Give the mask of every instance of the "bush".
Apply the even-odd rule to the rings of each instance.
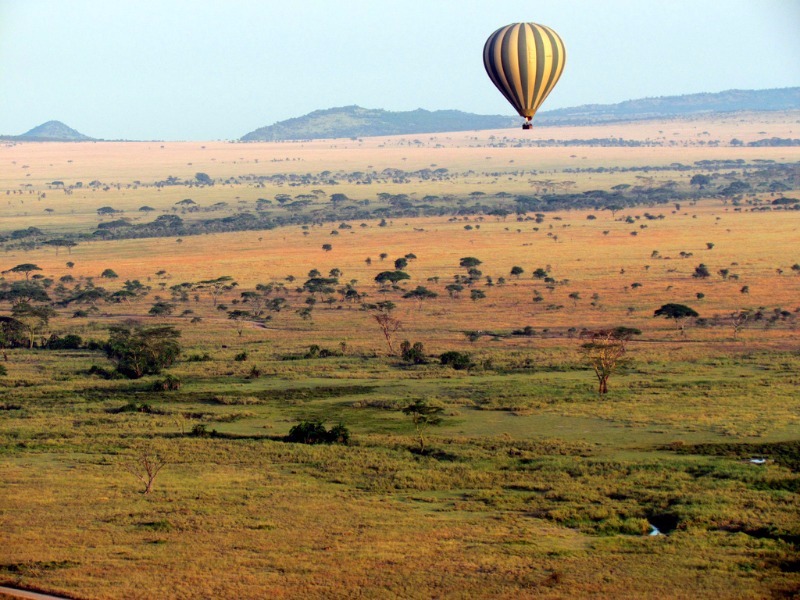
[[[122,375],[116,372],[108,370],[102,367],[93,364],[87,372],[88,375],[95,375],[103,379],[109,380],[114,379],[118,379],[122,377]]]
[[[456,370],[467,370],[474,366],[471,360],[471,357],[469,353],[464,353],[456,351],[449,351],[444,353],[440,357],[440,361],[443,366],[450,366]]]
[[[234,356],[234,361],[241,362],[245,361],[248,359],[248,355],[247,351],[242,351]]]
[[[195,437],[213,437],[217,435],[217,431],[215,429],[209,430],[205,424],[196,424],[192,429],[189,434],[190,436]]]
[[[162,369],[170,366],[177,360],[181,350],[177,340],[180,336],[180,332],[171,326],[143,327],[131,323],[109,327],[110,337],[106,349],[107,356],[117,365],[117,371],[129,378],[135,379],[150,374],[158,374]]]
[[[343,355],[341,351],[333,350],[321,347],[316,344],[312,344],[309,348],[308,352],[302,357],[308,359],[325,358],[339,356]]]
[[[175,376],[171,375],[166,375],[163,379],[153,382],[153,391],[176,391],[180,389],[181,385],[180,379]]]
[[[81,349],[83,346],[83,341],[80,335],[73,334],[68,334],[62,337],[61,337],[53,333],[46,343],[45,347],[54,350],[72,350]]]
[[[426,362],[423,345],[421,342],[416,342],[412,345],[407,339],[400,344],[401,353],[401,357],[404,362],[415,364],[425,364]]]
[[[155,409],[148,403],[138,403],[133,401],[116,408],[107,410],[110,414],[129,413],[158,414],[165,414],[163,410]]]
[[[294,443],[313,444],[328,444],[335,443],[348,445],[350,436],[349,430],[342,424],[337,425],[328,430],[325,427],[322,421],[304,421],[292,427],[285,441]]]

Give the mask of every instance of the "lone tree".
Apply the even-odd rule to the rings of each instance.
[[[30,263],[23,263],[2,272],[3,274],[8,273],[24,273],[26,280],[29,280],[30,273],[34,271],[41,271],[42,269],[37,265]]]
[[[251,321],[254,317],[252,313],[248,311],[239,309],[228,311],[228,319],[234,322],[235,328],[239,337],[241,337],[248,321]]]
[[[393,344],[393,340],[394,334],[403,326],[400,320],[392,316],[392,311],[397,307],[392,301],[385,301],[372,305],[364,305],[364,309],[372,311],[372,315],[379,327],[389,349],[391,356],[396,354]]]
[[[710,277],[711,273],[705,264],[701,263],[695,269],[692,277],[697,278],[704,279]]]
[[[600,395],[608,393],[607,380],[625,364],[626,344],[634,335],[641,335],[641,330],[625,327],[616,327],[618,328],[589,331],[584,335],[589,337],[589,341],[582,344],[581,348],[584,355],[597,376],[599,386],[597,391]]]
[[[134,455],[129,458],[126,462],[123,462],[123,468],[139,480],[145,486],[141,493],[146,494],[151,493],[153,485],[159,473],[167,463],[167,460],[160,454],[150,449],[139,448],[134,451]]]
[[[654,317],[662,317],[675,320],[676,328],[680,330],[682,335],[686,332],[684,331],[685,325],[684,321],[688,318],[695,318],[700,315],[693,309],[685,305],[673,303],[669,303],[662,306],[654,311]]]
[[[406,273],[399,270],[393,271],[384,271],[380,273],[375,277],[375,281],[382,286],[388,286],[390,283],[395,284],[400,281],[410,279],[410,276]]]
[[[425,442],[424,433],[429,426],[441,424],[442,420],[441,415],[444,412],[442,407],[430,405],[425,400],[417,399],[411,404],[402,409],[403,413],[411,417],[418,439],[420,445],[419,449],[420,453],[425,451]]]
[[[739,332],[753,316],[753,312],[750,310],[742,310],[731,313],[729,317],[731,325],[733,329],[733,338],[736,339]]]
[[[124,324],[111,326],[109,330],[110,334],[109,340],[106,345],[106,355],[116,364],[118,372],[132,379],[136,379],[148,374],[159,374],[163,368],[171,366],[180,354],[181,348],[179,343],[180,331],[171,326],[144,327],[134,322],[129,322]]]
[[[194,285],[194,289],[199,290],[207,290],[212,298],[214,308],[217,306],[218,300],[223,293],[231,290],[238,286],[231,276],[223,276],[213,279],[200,281]]]
[[[413,299],[417,301],[419,310],[421,310],[424,301],[438,297],[437,293],[430,290],[423,286],[417,286],[417,288],[406,293],[402,297],[405,299]]]

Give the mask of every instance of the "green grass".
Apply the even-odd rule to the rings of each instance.
[[[800,535],[794,507],[800,478],[775,441],[796,438],[795,354],[720,355],[693,362],[634,362],[627,373],[614,376],[610,395],[598,399],[590,371],[551,355],[551,367],[504,374],[480,369],[467,373],[435,366],[400,368],[393,359],[336,358],[286,362],[262,355],[257,362],[275,375],[253,379],[218,373],[221,363],[182,363],[170,371],[187,383],[178,392],[148,392],[150,379],[105,381],[79,374],[101,357],[71,352],[13,351],[12,364],[48,365],[64,374],[55,384],[28,371],[29,385],[0,389],[0,459],[5,473],[2,527],[12,544],[0,553],[2,581],[99,597],[124,597],[148,578],[151,594],[258,596],[263,588],[290,595],[346,594],[358,586],[377,598],[406,589],[411,597],[454,591],[455,598],[478,595],[519,596],[532,589],[546,597],[570,593],[652,597],[685,593],[756,596],[789,590],[798,583],[792,557]],[[280,441],[292,425],[306,418],[345,424],[353,434],[352,446],[306,446]],[[427,431],[429,453],[418,454],[413,427],[398,408],[419,397],[444,405],[444,423]],[[121,467],[143,447],[165,454],[169,461],[148,498],[138,493],[138,482]],[[202,438],[188,435],[198,422],[219,435]],[[494,363],[505,364],[516,352],[494,347]],[[670,535],[648,539],[649,523],[656,523]],[[771,458],[765,466],[748,463],[750,453]],[[244,575],[233,580],[222,575],[233,569]]]

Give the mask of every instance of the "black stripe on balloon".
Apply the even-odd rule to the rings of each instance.
[[[499,70],[495,64],[494,58],[498,44],[500,44],[504,35],[504,31],[510,27],[506,26],[497,30],[487,41],[484,47],[484,65],[488,75],[496,87],[513,107],[515,103],[514,99],[507,89],[507,77]]]
[[[505,34],[501,42],[502,46],[501,57],[503,70],[507,75],[506,79],[507,91],[510,97],[509,100],[517,111],[522,114],[524,110],[524,106],[522,103],[522,99],[513,84],[514,77],[518,75],[518,68],[512,68],[510,61],[513,52],[517,52],[517,48],[512,48],[511,43],[512,37],[511,33],[512,29],[518,28],[520,25],[513,25]]]

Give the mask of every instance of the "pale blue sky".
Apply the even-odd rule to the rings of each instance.
[[[512,22],[531,21],[549,25],[561,35],[567,48],[567,65],[561,80],[541,110],[591,103],[612,103],[634,98],[741,89],[800,86],[800,0],[224,0],[0,0],[0,134],[19,134],[47,120],[58,119],[88,135],[108,139],[235,139],[258,127],[320,109],[353,104],[391,110],[454,109],[485,114],[515,114],[484,73],[481,55],[484,41],[496,28]]]

